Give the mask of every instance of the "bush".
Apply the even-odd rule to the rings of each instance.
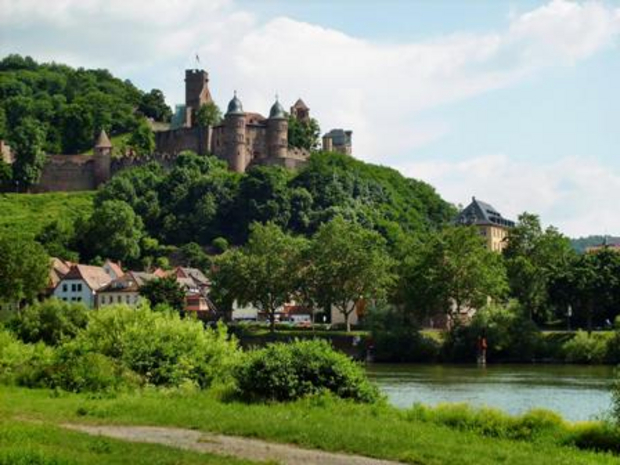
[[[100,353],[92,352],[84,352],[83,348],[74,342],[70,342],[58,348],[54,355],[53,362],[45,369],[44,381],[47,386],[53,388],[60,388],[64,390],[76,392],[92,392],[111,391],[129,387],[135,387],[139,385],[140,379],[136,374],[125,368],[117,361]]]
[[[79,330],[85,328],[88,320],[88,310],[83,304],[68,303],[55,299],[51,299],[40,303],[36,303],[27,307],[19,313],[9,322],[9,326],[22,341],[32,343],[41,341],[49,345],[57,345],[64,339],[70,339],[75,337]]]
[[[94,352],[116,359],[126,368],[144,377],[147,384],[176,386],[188,381],[194,382],[203,389],[215,382],[224,382],[230,379],[231,370],[239,354],[235,340],[229,340],[225,328],[220,326],[213,330],[204,328],[200,322],[192,319],[183,319],[175,312],[154,312],[145,306],[135,309],[121,305],[104,308],[92,314],[87,328],[75,339],[83,353]]]
[[[581,363],[594,364],[601,363],[605,360],[607,352],[607,341],[603,338],[596,335],[588,335],[586,331],[579,330],[572,339],[566,342],[563,346],[563,350],[565,355],[566,361],[573,363]]]
[[[219,253],[223,253],[229,249],[229,244],[225,237],[218,237],[214,239],[213,238],[212,244],[213,248]]]
[[[41,343],[35,344],[25,344],[17,339],[9,332],[0,329],[0,382],[7,384],[19,384],[29,386],[35,386],[39,384],[40,374],[44,367],[48,366],[51,362],[53,354],[53,350]]]
[[[238,394],[246,400],[289,401],[311,395],[328,392],[342,398],[369,403],[377,401],[379,397],[378,391],[368,380],[362,368],[345,355],[337,352],[325,340],[311,340],[301,341],[297,340],[289,344],[277,343],[271,344],[264,348],[245,354],[243,362],[237,366],[234,374],[237,384]]]

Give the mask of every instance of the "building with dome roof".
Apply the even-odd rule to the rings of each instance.
[[[277,165],[289,168],[295,168],[304,164],[311,154],[306,150],[289,146],[288,139],[288,115],[277,98],[269,110],[268,117],[256,112],[246,112],[240,98],[236,92],[228,104],[223,121],[218,125],[211,127],[200,127],[194,117],[201,106],[213,102],[208,86],[208,73],[203,70],[186,70],[186,104],[178,106],[170,130],[156,132],[156,152],[175,155],[185,150],[191,150],[201,154],[212,154],[226,161],[232,171],[245,172],[251,165]],[[309,108],[299,99],[291,108],[291,115],[301,121],[309,119]]]

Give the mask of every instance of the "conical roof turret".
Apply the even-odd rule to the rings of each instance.
[[[284,109],[280,103],[279,102],[277,98],[276,99],[275,103],[271,107],[269,115],[269,119],[286,119],[286,115]]]
[[[99,135],[95,145],[95,148],[112,148],[112,145],[108,136],[104,129],[102,129]]]

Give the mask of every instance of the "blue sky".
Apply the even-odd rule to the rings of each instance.
[[[620,1],[487,1],[305,0],[197,0],[175,1],[67,0],[51,3],[43,10],[37,0],[0,0],[0,55],[16,52],[87,67],[106,67],[144,89],[161,88],[171,104],[183,101],[183,69],[194,65],[195,52],[210,72],[212,91],[218,104],[223,107],[236,89],[247,110],[266,113],[277,92],[285,105],[302,96],[325,130],[339,126],[354,130],[354,155],[361,159],[395,167],[405,174],[431,183],[446,200],[465,205],[473,195],[487,201],[511,218],[525,210],[539,214],[545,224],[553,224],[571,236],[604,233],[620,235],[620,225],[616,197],[620,195],[620,92],[620,59],[618,47],[620,31]]]

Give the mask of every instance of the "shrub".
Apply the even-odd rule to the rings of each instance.
[[[53,350],[41,343],[35,344],[25,344],[17,339],[9,332],[0,329],[0,381],[7,384],[11,384],[15,383],[30,386],[34,386],[39,384],[40,374],[44,367],[48,366],[52,358]]]
[[[219,253],[223,253],[229,249],[229,244],[225,237],[218,237],[214,239],[213,238],[212,244],[213,248]]]
[[[225,327],[219,326],[215,329],[205,329],[200,322],[192,319],[181,319],[176,312],[154,312],[145,306],[135,309],[120,305],[107,307],[92,314],[88,327],[75,339],[83,352],[96,352],[118,360],[125,367],[144,377],[145,381],[151,384],[176,386],[190,380],[202,388],[208,387],[214,382],[224,382],[230,379],[231,370],[239,354],[235,340],[229,340]]]
[[[572,339],[566,342],[563,346],[563,350],[565,355],[566,361],[573,363],[601,363],[605,360],[607,349],[607,344],[605,339],[594,335],[588,335],[586,331],[579,330]]]
[[[58,348],[54,355],[53,361],[45,371],[45,384],[49,387],[62,389],[75,392],[94,392],[118,390],[124,388],[138,386],[140,380],[138,376],[125,368],[117,361],[100,353],[92,352],[85,352],[82,347],[74,342],[70,342]]]
[[[75,337],[79,330],[86,326],[88,315],[86,307],[82,304],[68,303],[55,299],[51,299],[40,303],[36,303],[27,307],[19,313],[9,322],[9,326],[22,341],[32,343],[41,341],[49,345],[58,345],[63,339]]]
[[[587,422],[578,424],[573,426],[566,442],[569,444],[573,444],[579,448],[601,451],[610,451],[616,453],[620,452],[620,428],[616,425],[606,422]]]
[[[264,348],[245,354],[243,362],[236,367],[235,374],[238,391],[241,397],[246,400],[288,401],[324,392],[329,392],[339,397],[369,403],[379,399],[378,391],[368,380],[362,368],[345,355],[337,352],[325,340],[311,340],[301,341],[297,340],[289,344],[277,343],[271,344]]]

